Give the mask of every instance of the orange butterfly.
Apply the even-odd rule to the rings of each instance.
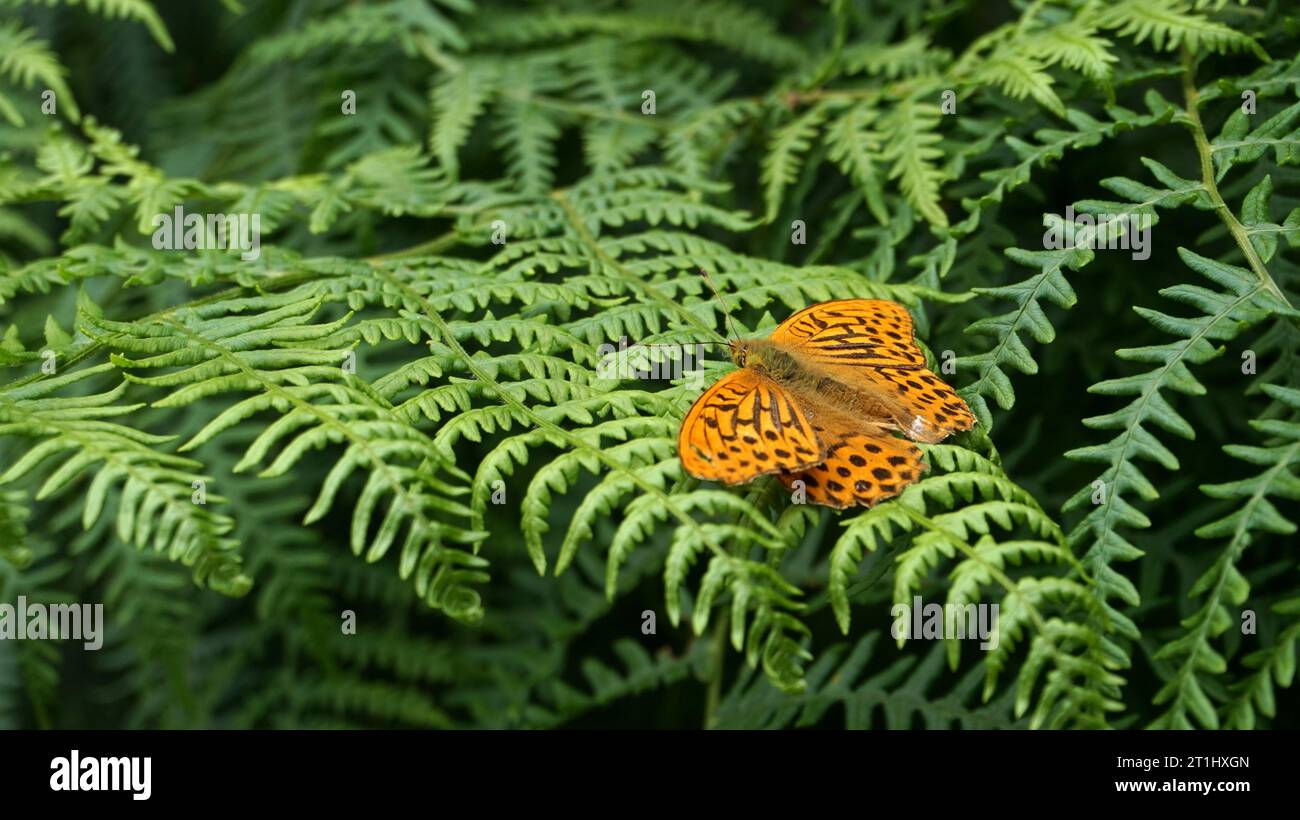
[[[976,419],[962,399],[925,365],[924,356],[914,342],[914,322],[904,306],[888,300],[847,299],[822,303],[800,310],[778,326],[769,339],[739,339],[728,343],[738,370],[727,375],[702,394],[685,416],[677,444],[684,469],[696,478],[739,484],[772,472],[791,490],[800,480],[808,501],[837,508],[872,504],[896,495],[919,478],[924,466],[919,448],[892,432],[929,444],[973,427]]]

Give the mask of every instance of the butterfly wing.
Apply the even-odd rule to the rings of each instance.
[[[976,420],[964,401],[934,373],[926,368],[924,355],[914,341],[914,323],[908,311],[900,304],[886,300],[850,299],[826,302],[803,309],[782,323],[770,337],[802,360],[851,387],[859,389],[870,398],[870,414],[878,414],[911,439],[935,443],[955,432],[971,429]]]
[[[793,348],[802,356],[831,374],[848,381],[864,369],[888,366],[907,368],[924,368],[926,358],[914,342],[914,323],[908,311],[900,304],[888,300],[846,299],[817,304],[799,311],[780,324],[771,336],[771,341],[786,348]]]
[[[919,448],[912,443],[883,432],[869,433],[843,429],[819,430],[818,435],[830,442],[824,463],[801,471],[787,471],[779,474],[779,480],[796,495],[802,490],[804,501],[841,509],[852,506],[873,506],[880,501],[898,495],[907,486],[918,480],[925,467]]]
[[[821,461],[825,452],[806,414],[778,383],[751,370],[739,369],[722,378],[697,399],[686,415],[679,434],[678,449],[683,466],[693,477],[733,484],[744,483],[764,474],[801,469]]]
[[[886,397],[896,427],[911,439],[928,443],[939,442],[953,433],[971,429],[977,421],[964,401],[942,379],[926,368],[914,369],[881,367],[863,370],[859,376]]]

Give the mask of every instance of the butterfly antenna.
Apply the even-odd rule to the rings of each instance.
[[[727,347],[731,347],[731,342],[705,341],[687,341],[678,343],[635,343],[628,347],[660,347],[679,348],[688,345],[695,345],[695,344]]]
[[[700,272],[720,305],[724,314],[730,332],[731,332],[733,339],[739,339],[740,335],[737,331],[724,299],[712,280],[708,272],[704,268],[700,268]],[[731,344],[729,341],[728,345],[730,348]]]

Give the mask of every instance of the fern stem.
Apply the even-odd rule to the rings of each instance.
[[[606,107],[570,102],[543,95],[530,94],[516,90],[510,89],[500,91],[501,95],[517,101],[576,115],[593,120],[606,120],[641,126],[647,126],[666,132],[672,131],[675,126],[670,120],[615,110]]]
[[[716,727],[718,719],[717,711],[720,703],[726,652],[727,634],[730,612],[724,609],[717,619],[711,636],[709,676],[706,699],[704,729],[711,729]]]
[[[1041,11],[1046,3],[1046,0],[1035,0],[1031,4],[1021,15],[1015,30],[1015,37],[1021,37],[1026,33],[1029,26]]]
[[[1248,235],[1246,229],[1223,199],[1216,182],[1212,157],[1212,149],[1199,113],[1200,95],[1195,83],[1195,58],[1185,45],[1182,49],[1183,65],[1182,84],[1186,106],[1186,113],[1200,160],[1203,183],[1220,218],[1231,234],[1253,272],[1257,275],[1266,289],[1285,304],[1291,306],[1290,301],[1270,275]]]
[[[816,88],[834,76],[839,64],[847,35],[848,23],[844,0],[832,0],[831,13],[835,21],[835,28],[831,50],[816,73],[807,84],[805,88]]]
[[[453,230],[425,242],[377,256],[368,257],[366,261],[372,264],[399,258],[437,253],[448,247],[456,245],[461,237],[458,231]]]
[[[663,294],[656,288],[631,272],[619,260],[612,256],[601,246],[584,222],[581,216],[562,192],[552,192],[552,197],[562,208],[579,240],[590,249],[594,257],[602,261],[612,270],[619,274],[618,278],[659,304],[668,312],[675,313],[685,318],[688,323],[720,340],[726,340],[714,327],[706,324],[690,310],[676,300]]]
[[[422,33],[415,36],[414,41],[419,51],[431,64],[448,73],[457,73],[463,69],[461,63],[445,51],[437,47],[427,33]]]
[[[798,91],[789,91],[780,95],[780,99],[790,108],[809,103],[815,103],[827,100],[841,100],[851,102],[881,100],[879,99],[901,100],[910,99],[941,84],[933,81],[917,86],[911,78],[879,86],[869,86],[861,88],[813,89]],[[760,104],[770,99],[766,97],[752,99]]]
[[[45,701],[37,687],[36,676],[31,674],[23,674],[21,675],[38,729],[47,730],[54,728]]]

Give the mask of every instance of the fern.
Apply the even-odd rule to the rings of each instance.
[[[1267,59],[1265,52],[1251,37],[1192,11],[1191,4],[1183,0],[1163,0],[1147,3],[1129,1],[1110,4],[1094,4],[1087,18],[1103,29],[1117,29],[1117,36],[1132,37],[1137,44],[1147,41],[1156,49],[1175,51],[1182,45],[1194,52],[1209,51],[1224,52],[1250,50],[1262,59]]]
[[[1290,536],[1297,528],[1269,500],[1270,494],[1294,500],[1300,495],[1300,482],[1292,470],[1300,461],[1300,431],[1294,421],[1251,421],[1256,430],[1280,437],[1283,443],[1270,448],[1250,448],[1232,444],[1224,448],[1234,457],[1267,467],[1260,475],[1240,481],[1202,486],[1203,491],[1215,498],[1243,499],[1241,506],[1226,516],[1197,529],[1197,535],[1204,538],[1227,537],[1228,541],[1218,559],[1196,582],[1189,595],[1207,597],[1201,608],[1184,622],[1188,634],[1162,647],[1155,658],[1176,661],[1177,670],[1156,696],[1156,703],[1169,703],[1168,710],[1157,719],[1156,725],[1190,728],[1189,712],[1206,728],[1218,728],[1220,719],[1197,674],[1203,671],[1212,674],[1222,673],[1227,665],[1222,655],[1210,647],[1210,640],[1220,635],[1236,620],[1226,604],[1241,606],[1250,596],[1250,584],[1237,568],[1242,552],[1250,546],[1254,530]],[[1300,409],[1300,394],[1296,390],[1267,385],[1264,391],[1293,411]],[[1236,712],[1234,720],[1253,723],[1253,719]],[[1283,639],[1276,652],[1286,652],[1289,639]],[[1263,695],[1255,695],[1266,705]]]
[[[0,642],[0,725],[27,727],[556,727],[655,722],[688,727],[1249,727],[1287,724],[1282,694],[1294,681],[1298,589],[1289,544],[1296,519],[1297,177],[1300,79],[1285,16],[1215,0],[919,5],[910,3],[558,2],[192,3],[184,15],[145,0],[0,0],[0,282],[0,597],[104,602],[109,630],[100,654],[53,642]],[[973,432],[924,448],[928,471],[897,499],[838,513],[794,503],[771,477],[737,489],[698,482],[683,472],[675,445],[682,414],[731,365],[716,349],[733,334],[762,337],[804,305],[845,297],[888,298],[907,305],[931,367],[959,389],[980,420]],[[977,653],[959,639],[881,634],[894,606],[915,600],[999,607],[998,642]],[[156,214],[258,214],[261,251],[154,248]],[[1069,247],[1047,244],[1074,214],[1150,218],[1150,264],[1098,247],[1127,235],[1125,222],[1080,228]],[[1230,629],[1248,606],[1259,632]]]
[[[35,443],[0,476],[0,484],[12,483],[43,467],[51,467],[35,496],[37,501],[66,490],[90,468],[97,466],[84,503],[83,526],[90,527],[105,508],[110,490],[121,481],[121,499],[117,502],[116,525],[120,540],[142,547],[148,545],[193,568],[195,581],[236,596],[246,591],[251,580],[240,573],[232,542],[224,537],[232,527],[230,519],[191,502],[193,486],[204,478],[192,471],[199,463],[151,449],[169,438],[140,432],[108,420],[131,412],[136,406],[116,404],[125,386],[90,395],[59,397],[50,394],[112,370],[104,365],[7,389],[0,399],[0,431],[7,435],[37,439]],[[210,500],[220,504],[220,495]]]
[[[768,729],[822,725],[831,709],[842,706],[844,727],[852,729],[872,728],[878,725],[894,729],[922,727],[977,729],[1013,728],[1019,725],[1008,716],[1008,697],[983,706],[970,705],[979,686],[978,674],[968,673],[950,690],[937,697],[933,687],[943,668],[943,650],[936,646],[920,661],[910,657],[898,659],[878,673],[864,675],[864,667],[877,656],[881,633],[869,633],[851,647],[840,645],[830,648],[809,672],[810,691],[793,698],[771,688],[763,678],[741,679],[720,706],[718,728]]]
[[[54,92],[57,99],[61,99],[74,119],[78,113],[75,101],[65,81],[66,72],[45,44],[36,38],[33,32],[14,23],[0,24],[0,74],[11,82],[29,89],[38,81]],[[0,114],[13,125],[21,127],[26,121],[8,95],[0,93]]]

